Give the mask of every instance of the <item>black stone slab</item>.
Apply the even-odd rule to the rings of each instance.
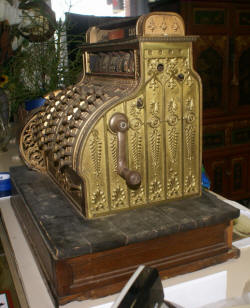
[[[24,166],[10,168],[10,173],[15,193],[23,200],[22,205],[29,214],[36,225],[55,259],[64,259],[116,248],[130,244],[180,232],[217,224],[239,217],[239,210],[220,200],[211,193],[204,191],[201,197],[170,202],[163,205],[135,209],[121,212],[117,214],[91,220],[87,220],[78,213],[56,184],[46,175],[35,172],[28,169]]]

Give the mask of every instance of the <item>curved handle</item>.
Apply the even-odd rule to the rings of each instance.
[[[109,125],[112,132],[116,133],[118,138],[118,174],[123,178],[126,180],[127,185],[131,188],[135,189],[139,187],[141,183],[141,176],[139,172],[135,171],[129,170],[126,165],[126,134],[125,134],[129,127],[128,122],[128,120],[125,114],[120,113],[116,113],[111,117]]]

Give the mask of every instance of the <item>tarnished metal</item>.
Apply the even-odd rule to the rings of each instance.
[[[128,124],[128,120],[127,116],[123,113],[116,113],[111,117],[109,125],[113,133],[116,133],[118,142],[117,147],[117,170],[118,174],[126,180],[126,184],[131,188],[135,189],[139,187],[141,183],[141,177],[138,171],[132,171],[127,168],[126,149],[126,134],[125,134],[129,127]]]
[[[184,36],[184,23],[178,14],[159,12],[140,17],[136,26],[136,37],[115,41],[101,41],[113,31],[95,28],[88,30],[88,40],[94,43],[84,46],[84,66],[85,76],[81,82],[57,93],[51,93],[41,110],[33,116],[23,129],[20,141],[21,154],[28,166],[41,172],[47,172],[63,190],[77,208],[88,218],[93,218],[123,210],[143,206],[150,206],[172,200],[200,195],[201,189],[201,80],[193,68],[192,59],[192,43],[196,38]]]

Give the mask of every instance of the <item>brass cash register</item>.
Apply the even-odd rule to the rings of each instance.
[[[83,45],[84,78],[77,84],[50,94],[41,109],[31,115],[21,132],[20,151],[27,166],[14,167],[10,170],[13,187],[12,205],[41,269],[42,274],[57,304],[64,304],[70,301],[101,297],[120,291],[139,265],[143,264],[157,269],[162,279],[201,269],[239,256],[239,250],[232,246],[233,219],[239,216],[239,211],[201,188],[201,80],[193,68],[192,57],[192,44],[197,38],[193,36],[185,36],[183,19],[175,13],[156,12],[134,19],[126,19],[115,25],[111,24],[90,28],[87,33],[87,44]]]
[[[50,94],[42,109],[32,117],[23,129],[20,141],[21,153],[27,165],[33,169],[48,173],[85,216],[89,218],[105,215],[126,209],[163,203],[167,201],[200,195],[201,191],[201,80],[193,68],[192,57],[192,43],[197,37],[185,36],[183,19],[177,14],[159,12],[140,17],[135,26],[115,29],[105,29],[93,27],[88,30],[87,39],[88,44],[84,46],[84,78],[77,84],[55,93]],[[127,38],[114,41],[116,37],[127,36]]]

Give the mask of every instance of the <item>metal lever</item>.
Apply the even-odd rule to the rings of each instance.
[[[141,176],[139,172],[135,171],[129,170],[126,165],[126,136],[125,134],[129,127],[128,122],[127,116],[124,114],[120,113],[116,113],[111,117],[109,125],[112,132],[117,133],[118,141],[118,173],[121,177],[125,179],[127,184],[130,188],[135,189],[139,187],[141,183]]]

